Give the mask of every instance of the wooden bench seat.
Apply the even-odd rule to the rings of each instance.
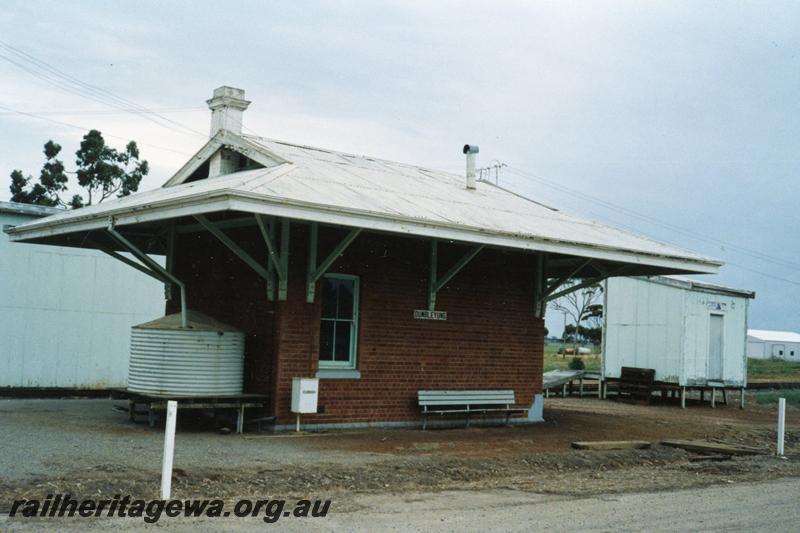
[[[456,414],[466,414],[466,427],[469,427],[470,415],[475,414],[485,414],[495,412],[505,413],[505,423],[508,425],[510,414],[520,412],[524,412],[528,409],[515,407],[515,395],[514,390],[419,390],[418,395],[418,402],[422,412],[423,420],[423,430],[426,429],[428,415],[433,414],[441,415]]]
[[[649,403],[651,399],[653,390],[655,385],[655,369],[631,367],[622,367],[618,387],[618,392],[617,399],[627,399],[638,402]]]

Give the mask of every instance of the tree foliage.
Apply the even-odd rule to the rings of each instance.
[[[602,339],[602,326],[590,327],[579,326],[576,328],[574,324],[567,324],[564,329],[564,337],[565,341],[572,342],[582,341],[597,345],[601,343]]]
[[[564,338],[571,337],[572,341],[577,343],[578,339],[582,338],[596,344],[600,342],[602,331],[601,323],[603,312],[603,306],[598,301],[603,292],[603,287],[598,283],[572,292],[554,301],[551,305],[553,309],[564,313],[571,318],[571,324],[567,324],[564,331]],[[592,327],[587,328],[582,325],[587,320]]]
[[[11,174],[11,201],[50,206],[60,206],[77,208],[101,202],[113,196],[122,197],[137,191],[142,178],[148,174],[149,166],[147,160],[141,160],[138,148],[135,142],[131,141],[126,145],[125,150],[121,151],[107,145],[100,131],[92,129],[84,136],[76,155],[76,171],[70,172],[66,171],[64,164],[58,157],[61,151],[61,146],[51,140],[44,145],[45,162],[40,173],[38,181],[34,181],[32,176],[26,176],[19,170],[14,170]],[[62,197],[68,189],[68,174],[76,174],[78,184],[82,190],[67,200]]]

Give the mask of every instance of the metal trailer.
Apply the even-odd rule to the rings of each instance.
[[[97,250],[27,244],[15,246],[3,231],[0,235],[0,389],[17,394],[31,389],[37,395],[48,389],[105,389],[125,386],[128,367],[130,326],[164,313],[163,289],[144,276]],[[47,215],[62,214],[64,210],[10,202],[0,202],[0,226],[4,230],[37,220]]]
[[[721,389],[726,400],[725,389],[744,389],[747,383],[746,358],[747,311],[749,300],[756,296],[753,292],[677,277],[656,276],[652,277],[612,278],[605,282],[602,374],[604,382],[619,380],[623,367],[655,369],[656,389],[660,389],[663,395],[680,392],[683,407],[687,389],[700,390],[701,398],[710,390],[712,407],[716,397],[716,390]]]

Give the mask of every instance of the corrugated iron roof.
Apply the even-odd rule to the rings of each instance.
[[[738,289],[710,282],[696,280],[680,276],[670,275],[668,276],[650,276],[642,278],[652,282],[665,284],[682,288],[689,290],[695,290],[709,293],[724,294],[739,296],[751,299],[755,298],[755,292],[743,289]]]
[[[10,202],[0,201],[0,212],[19,214],[37,217],[44,217],[65,211],[61,208],[15,202]]]
[[[482,243],[661,266],[689,272],[715,272],[721,263],[713,259],[605,225],[569,215],[485,182],[478,182],[476,190],[466,190],[464,176],[417,166],[246,135],[223,132],[224,144],[245,153],[256,151],[276,161],[273,166],[175,185],[175,177],[162,188],[60,214],[16,228],[11,234],[14,240],[103,227],[109,217],[116,217],[121,224],[171,217],[154,214],[159,209],[182,207],[184,214],[197,214],[213,203],[214,210],[233,209],[382,230]]]
[[[783,342],[800,343],[800,333],[785,331],[763,330],[748,329],[747,335],[756,339],[769,342]]]

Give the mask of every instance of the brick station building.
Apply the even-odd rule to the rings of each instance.
[[[476,147],[464,146],[468,171],[463,175],[245,135],[241,131],[242,116],[249,104],[240,88],[220,87],[208,103],[212,111],[211,139],[159,189],[45,218],[8,231],[13,241],[98,248],[113,254],[127,249],[113,235],[121,235],[136,252],[166,256],[168,297],[166,313],[195,310],[246,332],[244,391],[268,395],[269,410],[279,426],[291,423],[291,382],[294,377],[319,377],[319,412],[303,419],[308,423],[349,425],[405,425],[419,422],[416,391],[435,389],[513,389],[518,406],[527,409],[526,420],[542,420],[542,391],[544,314],[548,301],[570,290],[614,276],[717,272],[720,262],[603,225],[573,217],[474,177]]]

